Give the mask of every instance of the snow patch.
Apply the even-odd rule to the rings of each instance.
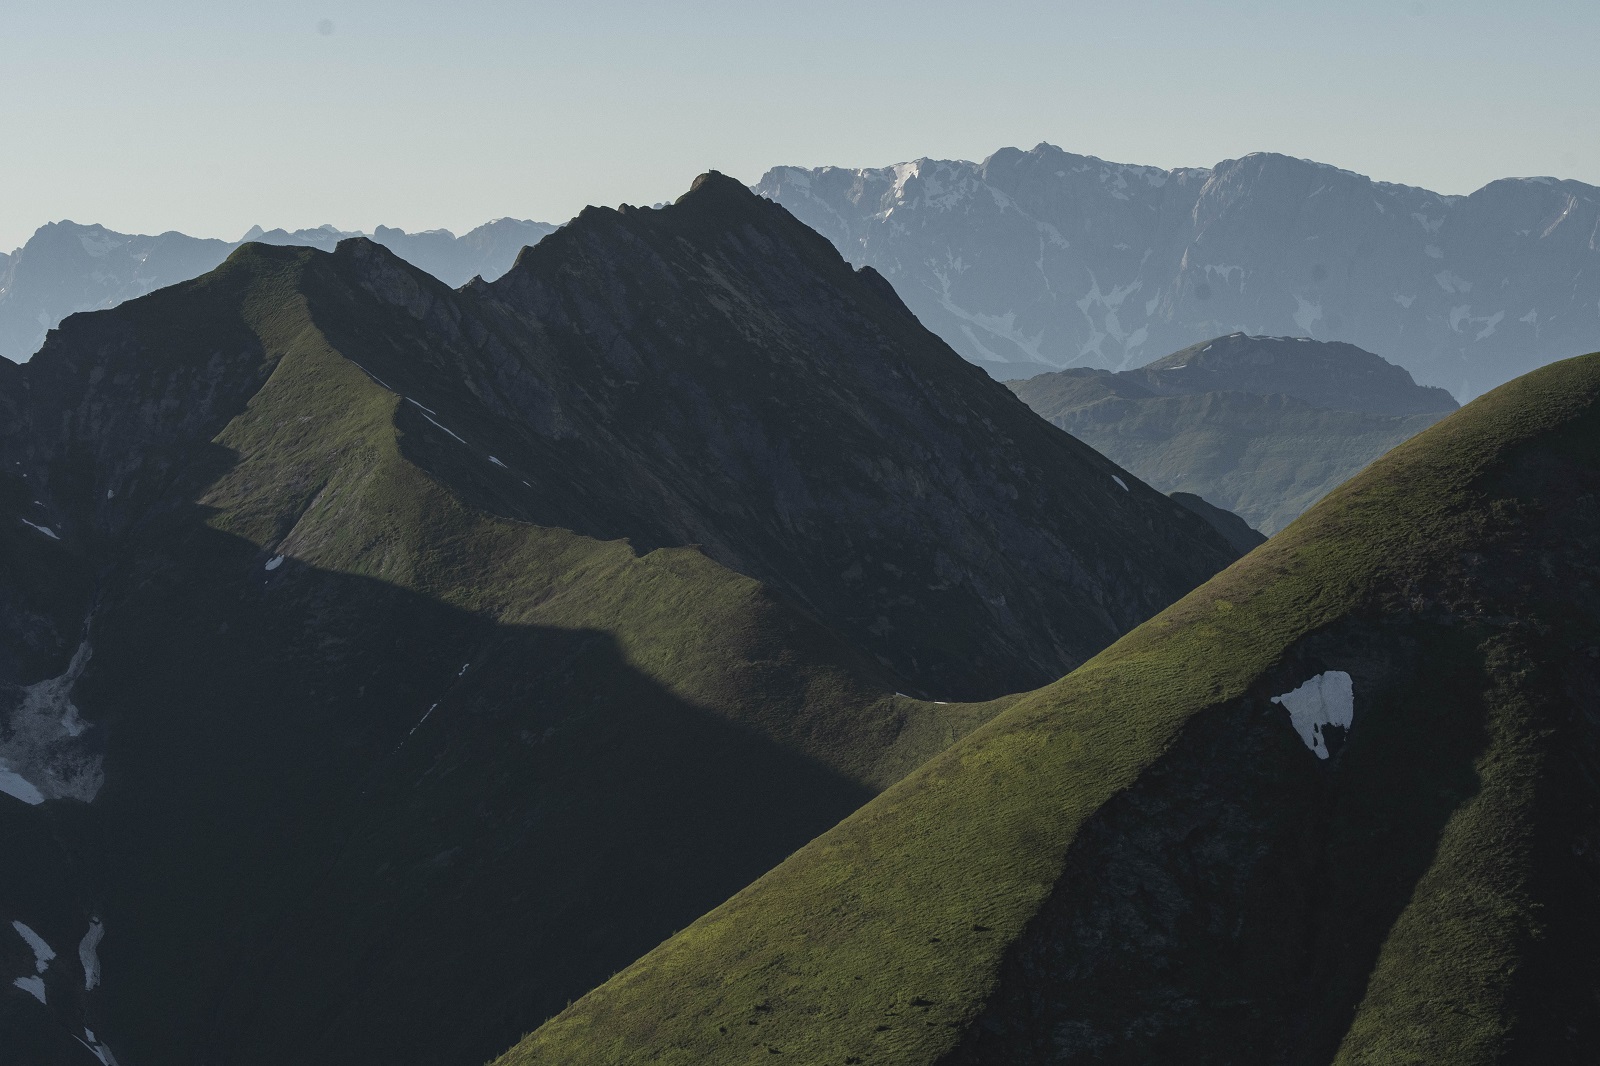
[[[84,1027],[84,1038],[74,1037],[98,1059],[103,1066],[118,1066],[117,1061],[108,1048],[98,1042],[91,1029]]]
[[[274,571],[281,566],[285,559],[283,554],[276,555],[265,564],[265,571]]]
[[[1538,318],[1538,311],[1535,309],[1529,311],[1517,320],[1521,322],[1536,325]]]
[[[1128,486],[1123,479],[1116,475],[1112,475],[1112,479],[1125,493],[1130,491]]]
[[[20,519],[22,523],[46,535],[52,539],[59,541],[61,539],[55,531],[45,526],[30,521],[26,519]]]
[[[1349,730],[1353,721],[1353,684],[1351,675],[1344,671],[1328,671],[1317,675],[1290,692],[1274,697],[1271,701],[1287,708],[1291,717],[1291,724],[1308,748],[1320,759],[1330,758],[1323,734],[1324,726],[1335,726]]]
[[[47,1004],[44,981],[39,976],[17,977],[12,983],[16,987],[32,995],[42,1004]]]
[[[1416,295],[1395,295],[1392,299],[1404,309],[1409,309],[1416,298]]]
[[[438,702],[434,702],[407,734],[408,737],[415,733],[428,718],[438,706]]]
[[[490,463],[503,469],[508,469],[504,463],[496,457],[491,454],[488,458]]]
[[[62,675],[21,688],[8,719],[0,723],[0,790],[33,806],[47,799],[72,799],[90,803],[97,795],[104,780],[100,747],[81,739],[91,728],[70,699],[71,691],[93,655],[89,640],[82,641]]]
[[[104,926],[98,917],[91,921],[89,928],[80,942],[78,952],[84,976],[84,989],[89,992],[99,985],[101,978],[101,966],[98,954],[98,946],[104,936]]]
[[[17,933],[31,948],[35,957],[36,972],[41,974],[45,972],[50,962],[56,958],[56,953],[41,936],[24,923],[15,920],[11,923],[13,928]]]
[[[1470,292],[1473,284],[1450,271],[1446,270],[1434,275],[1435,282],[1447,293],[1460,293],[1464,294]]]
[[[458,442],[464,444],[468,443],[458,435],[443,425],[430,415],[424,413],[425,419],[443,431]]]
[[[106,231],[97,229],[88,234],[83,234],[79,236],[80,243],[86,253],[95,258],[103,258],[110,252],[121,246],[124,242],[113,237]]]
[[[1309,301],[1300,296],[1296,295],[1297,308],[1292,318],[1302,334],[1311,334],[1313,325],[1323,317],[1320,302]]]
[[[44,801],[44,797],[38,788],[17,773],[11,770],[9,764],[4,758],[0,758],[0,793],[5,793],[30,805],[38,805]]]

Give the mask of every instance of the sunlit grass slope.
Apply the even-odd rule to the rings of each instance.
[[[1057,683],[1031,693],[740,893],[526,1037],[500,1063],[851,1063],[1579,1061],[1593,1047],[1596,931],[1593,858],[1596,647],[1600,645],[1600,354],[1554,364],[1487,395],[1388,454],[1261,548]],[[1272,698],[1335,668],[1355,675],[1355,722],[1326,763],[1305,748]]]

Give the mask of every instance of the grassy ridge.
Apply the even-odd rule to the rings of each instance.
[[[1600,355],[1553,365],[1491,393],[1390,453],[1257,551],[1060,681],[1027,696],[741,893],[543,1026],[501,1059],[501,1063],[742,1063],[766,1051],[806,1062],[931,1063],[952,1050],[992,997],[1007,948],[1018,940],[1050,891],[1081,826],[1167,752],[1198,712],[1242,698],[1297,642],[1344,619],[1400,612],[1423,587],[1454,588],[1462,557],[1487,552],[1517,527],[1516,487],[1495,482],[1518,458],[1552,448],[1590,464],[1600,433]],[[1495,1054],[1510,1007],[1491,982],[1454,998],[1441,992],[1474,980],[1475,958],[1491,969],[1515,954],[1532,921],[1515,860],[1497,870],[1472,858],[1485,833],[1496,840],[1526,808],[1515,793],[1526,779],[1526,727],[1514,722],[1519,695],[1490,701],[1492,727],[1482,791],[1451,820],[1417,898],[1402,916],[1378,965],[1374,990],[1392,989],[1360,1009],[1344,1052],[1349,1061],[1422,1061],[1446,1048],[1472,1062]],[[1440,1005],[1437,1028],[1407,1037],[1383,1012],[1407,1015],[1425,1001]],[[1450,920],[1465,923],[1437,956],[1420,956],[1403,943]],[[1463,892],[1494,916],[1475,921],[1459,905]]]
[[[327,292],[326,256],[247,246],[207,280],[118,312],[125,327],[159,350],[149,404],[172,390],[200,396],[248,365],[253,388],[202,448],[170,446],[142,425],[130,459],[63,457],[83,507],[120,532],[105,541],[93,666],[83,685],[83,707],[111,727],[113,776],[98,807],[107,850],[104,1013],[121,1055],[172,1062],[368,1057],[482,1058],[740,886],[992,712],[991,706],[929,705],[896,696],[892,677],[763,586],[686,547],[650,550],[496,516],[463,501],[443,474],[498,471],[486,455],[438,430],[331,344],[304,292]],[[430,474],[407,455],[439,455]],[[104,470],[116,479],[116,500],[105,498]],[[442,1010],[454,1024],[419,1024]],[[540,945],[532,965],[517,945]]]

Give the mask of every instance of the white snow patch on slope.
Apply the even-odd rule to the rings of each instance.
[[[1313,677],[1291,692],[1274,697],[1272,701],[1285,707],[1290,713],[1292,725],[1306,745],[1321,760],[1330,756],[1322,733],[1324,726],[1336,726],[1349,729],[1353,721],[1353,684],[1351,676],[1346,671],[1328,671]]]
[[[11,770],[7,761],[0,757],[0,793],[4,793],[31,805],[41,804],[45,798],[38,788],[17,773]]]
[[[1120,476],[1112,475],[1112,480],[1126,492],[1131,491],[1128,486]]]
[[[45,526],[30,521],[26,519],[20,519],[22,523],[48,536],[52,539],[57,540],[61,539],[55,531]]]
[[[104,926],[98,917],[91,921],[89,928],[80,942],[78,952],[84,975],[84,986],[86,991],[92,990],[99,985],[101,977],[101,966],[98,954],[98,946],[104,936]]]
[[[458,442],[464,444],[468,443],[464,439],[443,425],[431,416],[425,413],[424,414],[425,419],[443,431]]]
[[[1416,298],[1416,295],[1400,295],[1396,294],[1393,298],[1395,302],[1405,309],[1409,309]]]
[[[508,469],[504,463],[496,457],[491,454],[488,458],[490,463],[503,469]]]
[[[285,559],[283,554],[276,555],[265,564],[265,571],[274,571],[281,566]]]
[[[46,993],[43,979],[37,976],[18,977],[11,983],[16,987],[32,995],[42,1004],[46,1004]]]
[[[1297,308],[1292,318],[1303,334],[1310,334],[1313,325],[1323,317],[1320,303],[1309,301],[1296,294]]]
[[[87,234],[80,234],[79,239],[80,243],[86,253],[95,258],[103,258],[111,251],[121,246],[124,242],[113,237],[106,231],[97,229]]]
[[[109,1048],[99,1043],[91,1030],[84,1027],[84,1038],[74,1037],[78,1042],[84,1046],[101,1062],[102,1066],[118,1066],[117,1062]]]
[[[55,959],[56,953],[41,936],[24,923],[15,920],[11,923],[13,928],[32,950],[35,957],[36,972],[41,973],[45,972],[50,962]]]
[[[93,654],[88,639],[83,640],[63,674],[22,688],[9,716],[0,725],[0,790],[31,804],[63,798],[92,802],[103,783],[102,757],[95,747],[80,739],[91,728],[70,700],[70,693]]]

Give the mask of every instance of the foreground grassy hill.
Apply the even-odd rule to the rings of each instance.
[[[1278,531],[1364,465],[1457,408],[1445,389],[1418,386],[1404,369],[1346,343],[1233,334],[1195,345],[1130,371],[1072,369],[1008,383],[1042,417],[1080,438],[1163,491],[1187,491],[1234,512],[1268,535]]]
[[[0,935],[0,1063],[74,1063],[103,1045],[124,1063],[481,1062],[994,713],[1001,704],[933,704],[902,694],[936,688],[996,696],[1017,679],[1084,657],[1233,558],[1211,527],[1048,425],[921,329],[888,290],[775,207],[711,180],[663,211],[588,212],[495,285],[451,291],[366,241],[330,253],[249,245],[199,280],[65,323],[30,364],[0,374],[0,632],[33,635],[0,655],[0,840],[9,847],[0,923],[22,922],[52,954]]]
[[[1096,1062],[1377,1063],[1590,1062],[1600,1032],[1600,908],[1596,908],[1600,646],[1600,354],[1554,364],[1486,395],[1384,457],[1252,554],[1055,684],[1027,695],[737,895],[545,1024],[499,1060],[502,1066],[533,1064],[795,1062],[897,1064]]]

